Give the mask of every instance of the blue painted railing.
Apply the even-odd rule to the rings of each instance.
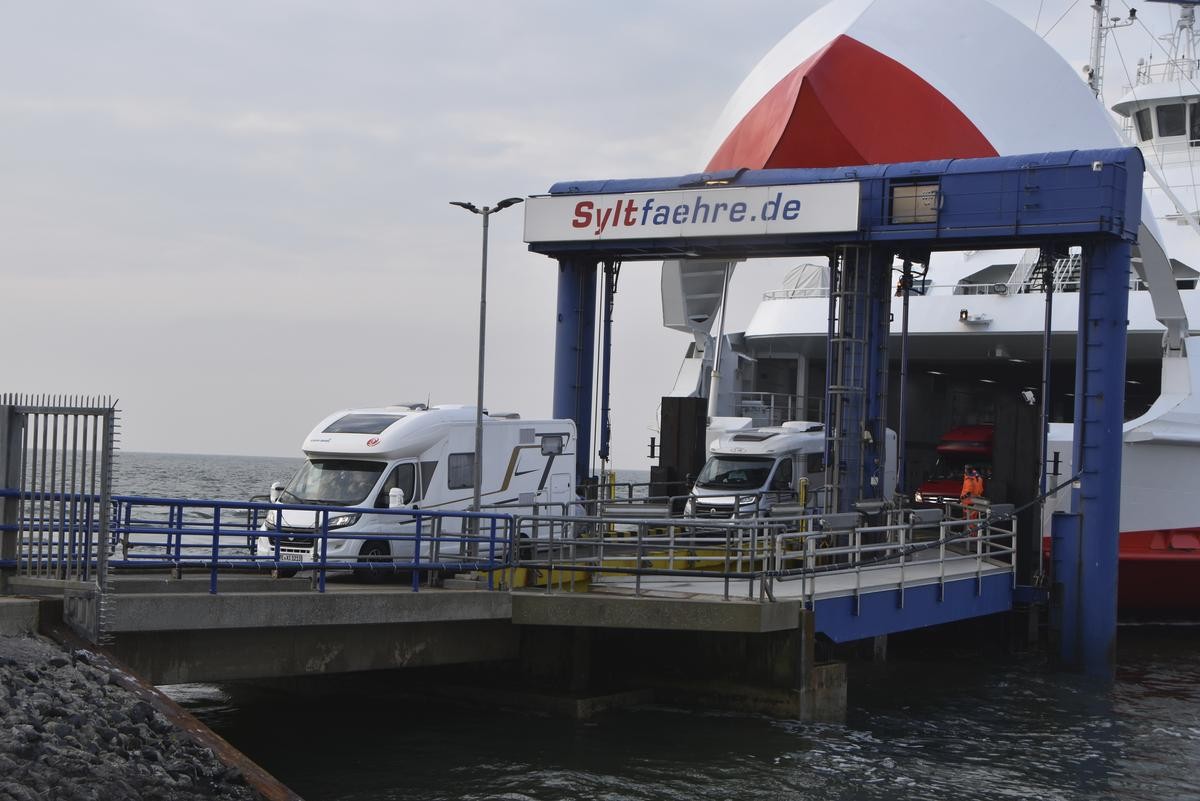
[[[112,567],[190,569],[208,569],[210,576],[210,593],[217,593],[219,570],[313,570],[320,593],[325,591],[327,571],[352,570],[368,573],[412,572],[412,590],[418,592],[422,577],[433,571],[486,571],[489,589],[493,586],[492,572],[506,567],[514,518],[505,514],[276,503],[125,496],[112,496],[108,565]],[[23,514],[20,526],[28,559],[47,536],[70,541],[78,552],[91,553],[98,528],[92,515],[73,513],[59,519]],[[366,560],[329,557],[329,541],[359,540],[385,542],[391,555]],[[31,507],[36,503],[67,501],[71,509],[93,509],[98,499],[88,496],[0,490],[0,497],[19,498]],[[331,526],[329,521],[343,515],[371,515],[392,520],[385,530],[353,533]],[[314,515],[313,527],[287,528],[282,525],[287,511]],[[285,558],[305,550],[312,551],[313,559]],[[258,546],[265,541],[271,544],[266,553]],[[16,527],[0,525],[0,530],[11,531]]]

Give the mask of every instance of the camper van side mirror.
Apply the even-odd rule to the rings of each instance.
[[[388,508],[393,509],[403,508],[405,501],[405,495],[403,489],[397,487],[389,490],[388,501]]]
[[[280,482],[273,482],[270,488],[269,495],[270,502],[277,503],[282,496],[284,489],[284,485]]]

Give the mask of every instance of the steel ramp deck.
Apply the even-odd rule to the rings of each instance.
[[[1012,606],[1013,566],[997,560],[949,553],[944,563],[933,555],[903,564],[831,571],[806,578],[774,581],[772,592],[776,601],[809,600],[816,615],[815,628],[838,643],[957,621],[1010,610]],[[628,594],[640,586],[640,597],[711,599],[724,599],[726,582],[720,578],[647,577],[638,582],[632,577],[598,579],[591,590],[598,593]],[[731,578],[728,593],[731,600],[759,600],[762,582]]]

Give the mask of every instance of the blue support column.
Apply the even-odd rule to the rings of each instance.
[[[606,464],[610,459],[610,444],[611,434],[610,403],[613,310],[620,265],[608,261],[604,266],[603,283],[601,365],[600,375],[601,383],[599,430],[597,433],[599,441],[598,455],[601,462]]]
[[[871,247],[869,259],[869,278],[867,304],[866,393],[866,408],[865,427],[871,438],[864,446],[863,471],[861,497],[865,499],[883,499],[886,450],[888,373],[888,351],[891,322],[891,274],[893,254],[890,249]]]
[[[581,482],[588,477],[590,464],[593,373],[597,263],[593,260],[574,260],[562,259],[559,263],[553,410],[553,417],[573,419],[577,427],[576,454],[576,482]]]
[[[844,247],[831,262],[830,333],[827,344],[826,467],[826,510],[840,512],[851,511],[857,502],[882,496],[886,417],[887,351],[890,326],[890,288],[891,251],[880,247]]]
[[[1080,477],[1072,498],[1072,512],[1081,516],[1078,564],[1079,592],[1063,602],[1079,606],[1072,616],[1068,609],[1065,618],[1077,620],[1079,649],[1077,657],[1063,660],[1093,674],[1110,674],[1113,668],[1116,635],[1117,577],[1129,277],[1131,246],[1126,241],[1099,241],[1084,247],[1076,362],[1074,465]]]

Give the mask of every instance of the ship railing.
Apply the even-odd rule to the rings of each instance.
[[[1043,291],[1040,280],[1025,281],[1019,284],[1009,280],[1002,280],[993,282],[976,282],[960,281],[952,284],[948,283],[939,284],[927,283],[911,292],[911,297],[938,297],[972,295],[985,295],[1006,296]],[[763,294],[763,300],[782,300],[798,298],[828,298],[828,290],[823,288],[796,290],[785,289],[768,291]],[[1056,291],[1078,291],[1079,280],[1055,282]]]
[[[517,583],[516,573],[524,570],[524,583],[545,593],[584,592],[597,587],[619,590],[641,596],[681,589],[732,599],[774,603],[779,597],[800,598],[811,608],[821,590],[821,577],[832,574],[853,575],[855,595],[879,586],[898,587],[901,593],[915,582],[929,583],[929,569],[914,577],[913,564],[939,563],[937,581],[983,574],[997,567],[1015,567],[1016,527],[1006,507],[977,507],[944,516],[942,510],[895,510],[867,523],[859,514],[828,515],[809,510],[797,515],[730,519],[669,518],[623,519],[615,532],[606,529],[616,521],[604,518],[564,518],[550,538],[533,539],[533,534],[547,520],[516,516],[513,531],[528,545],[514,548],[509,585]],[[947,566],[966,562],[973,570],[947,570]]]
[[[1151,61],[1138,67],[1135,80],[1138,86],[1175,81],[1182,81],[1197,77],[1200,60],[1187,58],[1177,58],[1161,61]]]
[[[284,575],[311,570],[314,589],[324,593],[328,573],[352,571],[363,577],[408,574],[414,592],[443,572],[481,571],[489,581],[506,564],[513,523],[512,515],[486,512],[438,512],[407,508],[385,509],[371,507],[122,496],[113,496],[109,540],[103,544],[109,571],[164,570],[178,577],[193,572],[209,573],[209,593],[218,593],[221,575],[270,571]],[[16,565],[37,559],[53,574],[56,562],[82,558],[78,554],[47,552],[42,534],[64,525],[33,512],[52,502],[84,510],[97,508],[99,496],[0,490],[0,497],[20,498],[27,512],[15,525],[0,529],[22,531]],[[330,542],[365,541],[384,543],[386,551],[350,559],[329,554]],[[82,515],[65,523],[70,536],[59,542],[83,542],[94,524]],[[339,525],[339,518],[368,516],[379,523],[369,531],[348,531]],[[297,527],[287,526],[287,512],[306,516],[310,522]],[[82,557],[96,563],[100,547]]]
[[[797,399],[794,394],[761,392],[741,392],[732,394],[736,416],[752,418],[754,427],[777,426],[787,421],[796,419]]]

